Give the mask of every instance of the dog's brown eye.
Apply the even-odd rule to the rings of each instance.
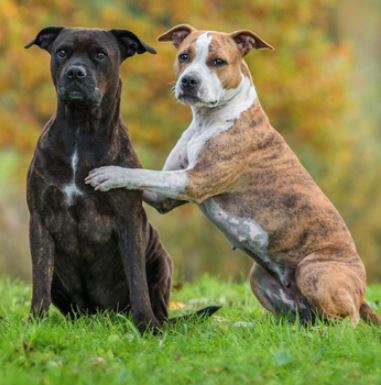
[[[103,60],[106,56],[107,55],[103,52],[97,52],[96,57],[98,60]]]
[[[62,49],[58,51],[57,54],[60,58],[62,58],[66,57],[67,53],[68,52],[64,49]]]
[[[179,55],[178,59],[180,63],[183,63],[188,61],[189,59],[189,54],[185,53],[183,53]]]
[[[212,61],[212,65],[216,67],[222,66],[227,64],[228,63],[224,60],[220,58],[216,58]]]

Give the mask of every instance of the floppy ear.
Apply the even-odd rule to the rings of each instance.
[[[35,39],[25,46],[24,48],[29,48],[33,45],[36,45],[50,53],[51,48],[53,44],[53,43],[57,37],[64,28],[65,27],[49,27],[42,29],[38,34]]]
[[[274,50],[274,48],[254,32],[247,30],[236,31],[231,33],[230,35],[238,46],[243,56],[245,56],[251,49],[256,48],[254,49],[268,48]]]
[[[157,40],[163,42],[168,41],[172,41],[175,47],[178,48],[184,39],[191,33],[196,30],[195,28],[190,25],[186,24],[180,24],[182,25],[177,25],[158,37]]]
[[[113,30],[108,31],[113,34],[116,39],[118,43],[121,55],[121,59],[122,61],[129,57],[133,56],[136,52],[138,54],[142,54],[148,52],[152,54],[156,54],[157,52],[156,50],[148,45],[140,39],[133,33],[127,30],[111,29]]]

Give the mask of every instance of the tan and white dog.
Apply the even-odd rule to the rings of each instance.
[[[113,188],[144,189],[144,200],[163,213],[185,202],[195,202],[210,220],[222,231],[233,247],[243,250],[257,262],[250,274],[251,289],[264,307],[276,314],[298,314],[302,321],[310,321],[316,313],[326,319],[349,318],[353,325],[360,319],[380,324],[380,319],[364,300],[366,273],[351,236],[341,216],[319,188],[280,135],[271,125],[259,102],[249,70],[243,58],[252,48],[273,48],[256,34],[247,30],[230,33],[199,31],[188,25],[178,25],[159,37],[159,41],[172,41],[178,51],[175,68],[177,76],[175,93],[178,100],[191,106],[194,118],[171,152],[162,171],[123,168],[112,166],[94,169],[85,180],[95,188],[105,192]]]

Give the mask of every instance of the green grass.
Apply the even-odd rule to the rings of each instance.
[[[192,284],[186,284],[182,290],[173,293],[172,300],[185,302],[189,306],[180,312],[189,312],[208,304],[220,304],[224,306],[217,315],[205,322],[188,321],[166,329],[161,336],[147,335],[141,338],[127,317],[113,314],[101,314],[72,321],[65,320],[57,311],[52,309],[44,321],[25,322],[31,294],[30,285],[5,279],[0,280],[0,385],[57,384],[61,385],[90,384],[112,385],[117,384],[139,385],[158,384],[195,384],[199,385],[272,384],[308,385],[319,384],[381,384],[381,328],[371,327],[361,323],[354,330],[346,322],[305,328],[283,321],[277,321],[260,307],[251,293],[247,281],[240,284],[218,281],[207,276]],[[375,286],[368,289],[367,298],[375,305],[381,297],[381,286]]]

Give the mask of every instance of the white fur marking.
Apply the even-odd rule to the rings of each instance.
[[[75,177],[78,161],[78,156],[76,148],[74,152],[74,154],[73,152],[71,163],[73,174]]]
[[[131,190],[148,190],[166,197],[175,199],[181,197],[187,185],[187,176],[185,170],[169,171],[161,171],[141,169],[132,169],[115,166],[106,166],[94,170],[91,176],[91,181],[89,182],[93,187],[97,187],[102,191],[107,191],[116,188],[125,188]]]
[[[66,201],[69,206],[73,203],[75,196],[78,196],[83,195],[83,192],[77,187],[75,182],[77,169],[78,159],[77,149],[75,149],[71,159],[71,166],[73,175],[70,183],[64,186],[63,191],[66,196]]]
[[[185,70],[179,78],[176,84],[175,91],[176,96],[178,99],[182,92],[181,81],[183,77],[193,73],[197,75],[201,80],[201,85],[198,91],[198,96],[203,102],[207,104],[216,100],[210,95],[217,92],[214,88],[216,81],[215,77],[218,78],[214,72],[210,70],[207,64],[207,60],[209,52],[209,47],[212,37],[206,32],[201,34],[196,41],[195,48],[195,57],[193,61]]]
[[[296,310],[297,308],[296,304],[295,303],[291,298],[290,300],[281,288],[280,293],[281,301],[286,304],[290,306],[291,309]]]
[[[178,99],[182,93],[182,89],[181,85],[183,77],[193,73],[200,79],[201,83],[197,95],[200,100],[194,104],[196,105],[203,106],[216,106],[218,103],[223,93],[223,88],[217,74],[208,67],[207,62],[209,51],[209,47],[212,40],[212,37],[209,32],[205,32],[199,36],[195,44],[195,57],[191,64],[187,67],[177,81],[175,89],[175,94]]]
[[[241,73],[241,82],[236,88],[227,90],[223,88],[219,79],[215,72],[208,67],[206,62],[209,52],[209,46],[212,38],[209,32],[205,32],[195,42],[196,56],[193,62],[189,65],[178,79],[176,85],[176,95],[177,99],[181,93],[181,80],[183,76],[194,71],[201,77],[202,87],[212,94],[205,97],[206,104],[198,102],[192,105],[193,119],[190,125],[183,133],[181,137],[169,155],[163,169],[168,170],[191,168],[196,164],[198,154],[208,140],[231,127],[234,123],[235,119],[239,118],[240,114],[250,108],[257,99],[257,95],[255,87],[249,78]],[[207,102],[211,100],[216,100],[217,104],[212,107]]]
[[[196,164],[198,155],[207,141],[232,127],[236,119],[245,111],[251,107],[257,98],[256,91],[249,78],[244,76],[237,88],[227,91],[226,94],[230,96],[227,99],[228,102],[214,108],[202,109],[203,108],[192,107],[193,115],[193,120],[190,128],[194,133],[188,143],[187,149],[188,159],[188,167],[191,168]]]
[[[129,173],[127,179],[126,188],[130,187],[149,190],[173,199],[178,198],[184,191],[187,185],[187,174],[183,171],[158,171],[152,170],[128,169]]]
[[[196,60],[193,64],[206,64],[209,52],[209,46],[212,40],[212,36],[207,32],[201,34],[198,39],[197,38],[195,49],[196,47]]]
[[[204,213],[224,234],[235,248],[243,249],[257,255],[259,258],[267,263],[271,262],[267,255],[268,239],[268,235],[254,219],[244,218],[232,215],[217,204],[214,198],[210,198],[201,204],[200,207]]]
[[[290,270],[286,267],[274,261],[269,257],[267,249],[268,247],[268,234],[253,218],[239,217],[228,212],[217,203],[215,198],[210,198],[200,204],[199,206],[209,220],[217,226],[231,243],[233,249],[241,249],[251,256],[264,267],[275,274],[281,283],[285,285],[289,284]]]

